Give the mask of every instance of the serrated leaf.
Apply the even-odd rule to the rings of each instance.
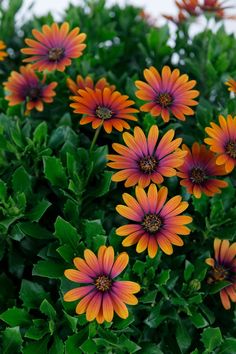
[[[39,261],[38,263],[34,265],[32,272],[33,275],[35,275],[50,278],[60,278],[63,276],[65,268],[64,265],[48,260],[49,261],[44,260],[43,261]]]
[[[2,332],[2,354],[7,354],[20,353],[23,340],[22,339],[19,327],[15,327],[11,328],[7,328],[3,331]]]
[[[58,217],[54,225],[55,227],[55,235],[59,240],[61,244],[62,245],[67,244],[71,245],[72,249],[76,249],[78,246],[78,242],[79,244],[80,237],[77,232],[77,231],[71,224],[60,217]]]
[[[203,343],[205,347],[210,353],[221,344],[223,340],[222,337],[221,332],[219,327],[215,327],[217,328],[208,328],[204,329],[201,335],[201,340]]]
[[[36,282],[32,282],[25,279],[23,279],[21,285],[20,294],[19,296],[23,303],[25,307],[30,308],[28,309],[38,308],[43,299],[47,296],[47,294],[41,285],[37,284]]]
[[[26,214],[27,218],[32,221],[39,221],[44,214],[51,205],[51,203],[47,200],[44,199],[42,200],[36,204],[28,214]]]
[[[44,167],[44,171],[46,178],[50,181],[53,186],[57,186],[62,188],[67,186],[67,179],[64,167],[59,159],[55,157],[44,156],[43,159]]]
[[[31,222],[23,222],[19,224],[19,226],[20,230],[26,235],[36,239],[52,239],[53,237],[53,235],[46,229],[41,226],[37,223]]]
[[[13,327],[23,325],[28,324],[30,320],[30,317],[28,313],[23,309],[15,307],[11,308],[0,314],[0,319],[5,322],[9,325]]]
[[[28,174],[23,166],[21,166],[15,171],[12,177],[12,183],[14,192],[17,193],[22,192],[26,194],[31,191],[31,179],[29,174]]]
[[[44,299],[41,304],[40,307],[40,311],[48,317],[49,319],[54,320],[56,317],[56,312],[52,305],[45,299]]]

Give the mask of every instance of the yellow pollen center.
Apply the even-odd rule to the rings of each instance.
[[[190,177],[191,181],[196,184],[200,184],[204,182],[207,176],[206,175],[203,169],[198,167],[191,169]]]
[[[154,172],[155,171],[158,164],[158,162],[156,158],[152,156],[147,156],[142,158],[138,161],[138,165],[141,171],[146,174],[150,174]]]
[[[110,119],[112,116],[112,111],[106,107],[100,106],[99,105],[96,109],[96,113],[97,117],[104,120],[105,119]]]
[[[159,230],[162,225],[162,221],[159,215],[153,214],[146,214],[143,219],[142,225],[145,231],[146,231],[150,234],[154,234],[155,233]]]
[[[225,149],[226,152],[231,158],[236,159],[236,141],[230,141],[226,144]]]
[[[48,55],[49,61],[57,61],[63,58],[65,50],[64,48],[56,47],[49,49]]]
[[[164,108],[169,106],[171,105],[173,101],[173,96],[168,93],[161,93],[157,95],[156,101],[157,103]]]
[[[111,288],[112,284],[112,281],[108,276],[102,275],[97,278],[96,277],[95,284],[96,288],[100,291],[103,292],[107,291]]]

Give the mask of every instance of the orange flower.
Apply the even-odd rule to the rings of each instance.
[[[206,149],[206,145],[201,145],[195,142],[192,147],[192,151],[185,145],[182,146],[183,150],[187,152],[187,157],[186,155],[184,159],[184,163],[178,168],[177,176],[183,178],[180,183],[181,185],[186,187],[188,193],[193,194],[196,198],[200,198],[202,193],[206,194],[208,196],[212,196],[217,193],[221,193],[221,190],[218,188],[224,188],[228,186],[228,183],[224,181],[216,179],[215,176],[225,175],[226,173],[224,167],[216,165],[216,157],[214,153]]]
[[[185,11],[192,16],[198,16],[199,14],[198,8],[199,4],[199,0],[182,0],[182,3],[177,1],[175,1],[176,4],[180,11]]]
[[[232,79],[229,79],[226,83],[225,81],[225,85],[229,86],[228,89],[228,90],[233,92],[236,93],[236,81]]]
[[[185,115],[193,115],[194,111],[188,106],[193,106],[198,104],[199,102],[192,100],[200,94],[197,90],[190,90],[195,86],[196,82],[195,80],[188,81],[188,76],[185,74],[180,76],[180,73],[178,69],[174,69],[172,73],[168,66],[164,66],[162,70],[161,77],[157,70],[152,65],[150,68],[144,70],[144,76],[147,82],[139,81],[134,82],[136,86],[139,90],[135,92],[138,99],[151,101],[141,106],[140,110],[146,112],[150,112],[152,116],[157,116],[161,115],[164,122],[168,122],[170,118],[170,112],[177,118],[181,120],[185,120]]]
[[[121,132],[124,128],[129,130],[130,126],[125,120],[137,121],[137,118],[132,114],[137,112],[139,110],[129,107],[134,104],[134,101],[128,99],[128,96],[122,94],[117,91],[113,91],[111,87],[106,87],[102,89],[92,89],[88,87],[83,90],[79,88],[77,96],[72,96],[71,99],[76,102],[69,105],[75,109],[74,113],[84,114],[84,117],[80,120],[80,124],[87,124],[91,122],[93,129],[96,129],[102,125],[107,133],[111,133],[113,128]]]
[[[163,252],[169,255],[173,253],[172,245],[181,246],[183,245],[183,240],[177,235],[187,235],[190,233],[190,229],[184,225],[191,223],[192,219],[191,217],[183,215],[178,215],[188,208],[188,202],[182,201],[182,197],[178,195],[166,202],[168,191],[167,187],[163,187],[158,191],[155,184],[151,184],[148,189],[147,195],[143,188],[137,186],[135,190],[136,199],[130,195],[126,193],[123,194],[123,198],[126,205],[118,205],[116,208],[117,212],[122,216],[133,221],[133,223],[121,226],[116,231],[117,235],[126,237],[125,238],[122,243],[123,246],[128,247],[137,243],[136,250],[139,254],[148,248],[148,257],[155,258],[159,245]]]
[[[56,81],[46,85],[45,82],[45,77],[41,82],[36,74],[31,65],[24,66],[20,66],[20,72],[13,71],[8,79],[8,81],[3,84],[8,92],[9,90],[9,95],[6,96],[6,98],[9,102],[9,106],[13,106],[25,102],[26,104],[26,113],[35,108],[38,111],[43,111],[44,106],[43,102],[47,103],[51,103],[53,100],[53,98],[56,94],[54,90],[57,85]]]
[[[41,32],[35,29],[31,31],[36,40],[32,39],[24,39],[29,48],[25,48],[21,49],[21,52],[31,56],[23,60],[25,62],[35,62],[32,66],[35,70],[42,71],[46,70],[51,71],[55,70],[64,71],[66,66],[71,65],[71,59],[80,57],[86,45],[83,43],[87,35],[83,33],[79,34],[80,30],[79,27],[74,28],[73,30],[69,32],[69,25],[66,21],[60,27],[55,22],[51,26],[43,25]]]
[[[86,89],[86,87],[89,87],[91,89],[98,89],[102,90],[106,87],[110,87],[111,90],[114,91],[116,87],[114,86],[116,85],[109,85],[109,84],[105,78],[103,78],[99,79],[95,85],[94,84],[93,80],[90,76],[86,76],[84,79],[81,75],[78,75],[76,79],[76,82],[71,79],[72,78],[67,78],[67,86],[74,95],[77,95],[79,89]]]
[[[134,136],[126,132],[122,135],[127,147],[117,143],[112,144],[113,148],[120,155],[108,155],[108,159],[111,160],[107,165],[113,168],[121,170],[112,176],[112,180],[116,182],[126,180],[125,187],[130,187],[139,184],[140,187],[145,188],[152,182],[159,184],[163,182],[163,176],[171,177],[177,174],[175,168],[179,166],[183,163],[183,159],[186,153],[177,148],[181,145],[182,139],[180,138],[173,140],[174,134],[174,130],[172,129],[167,132],[157,145],[159,130],[157,126],[153,125],[150,129],[147,139],[141,128],[137,127],[134,128]]]
[[[210,138],[207,138],[204,140],[206,144],[210,145],[210,150],[220,155],[216,158],[216,165],[225,165],[226,173],[230,173],[234,168],[236,164],[236,115],[234,118],[230,115],[228,115],[226,120],[221,114],[219,117],[219,122],[220,126],[212,122],[210,123],[212,127],[208,127],[205,129]]]
[[[207,258],[205,261],[208,265],[212,267],[212,269],[210,272],[210,277],[206,280],[209,284],[221,281],[227,281],[231,283],[231,284],[227,286],[220,291],[220,296],[223,307],[227,310],[231,308],[230,299],[232,302],[236,302],[236,241],[230,245],[229,241],[225,240],[215,239],[214,242],[215,259],[211,258]]]
[[[2,61],[9,55],[3,50],[7,47],[6,46],[2,40],[0,40],[0,61]]]
[[[170,15],[163,15],[163,17],[172,22],[176,25],[178,26],[180,24],[186,21],[187,18],[184,13],[181,10],[177,13],[179,14],[175,17],[174,17]]]
[[[136,305],[138,302],[137,298],[133,294],[140,291],[140,285],[131,281],[122,281],[114,280],[127,266],[129,259],[128,254],[125,252],[121,253],[114,261],[114,251],[113,247],[100,246],[97,257],[91,250],[87,249],[84,252],[84,259],[78,257],[74,258],[74,264],[77,269],[69,269],[65,270],[65,276],[72,281],[83,285],[67,292],[64,296],[64,301],[69,301],[81,300],[76,307],[76,314],[82,314],[86,312],[86,317],[87,321],[93,321],[95,318],[99,324],[103,323],[105,321],[109,322],[113,321],[114,311],[123,319],[128,318],[128,310],[125,304],[132,305]]]

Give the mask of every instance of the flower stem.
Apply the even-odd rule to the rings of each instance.
[[[96,142],[102,126],[103,125],[103,121],[100,126],[96,129],[92,142],[90,148],[90,152],[92,151]]]

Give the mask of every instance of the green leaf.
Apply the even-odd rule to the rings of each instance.
[[[166,285],[170,277],[170,272],[171,270],[169,269],[167,270],[163,270],[158,278],[157,283],[159,285]]]
[[[84,232],[87,237],[91,237],[98,234],[103,235],[105,234],[105,231],[103,227],[100,219],[95,219],[97,220],[85,220],[84,223]]]
[[[22,339],[20,332],[20,328],[18,327],[14,327],[12,328],[6,328],[2,333],[2,354],[15,354],[20,353],[23,340]]]
[[[184,279],[187,283],[191,278],[191,276],[194,270],[194,267],[192,263],[187,260],[185,262],[184,278]]]
[[[154,291],[148,291],[145,295],[140,298],[140,302],[145,303],[154,303],[156,298],[157,292],[157,290],[152,290]]]
[[[47,138],[47,134],[48,130],[47,123],[44,121],[38,125],[35,130],[33,134],[33,142],[39,145],[42,145],[45,141],[46,143]]]
[[[49,328],[48,324],[45,320],[39,319],[34,319],[33,322],[34,324],[26,331],[25,336],[27,338],[35,340],[39,340],[43,338],[45,335],[49,333]]]
[[[97,352],[97,347],[95,343],[92,339],[88,339],[79,347],[82,349],[83,353],[89,354],[93,354]]]
[[[7,194],[7,187],[6,183],[4,183],[1,179],[0,181],[0,200],[5,201]]]
[[[191,337],[190,337],[188,329],[184,322],[184,321],[179,320],[176,324],[176,339],[179,347],[181,351],[182,352],[188,349],[191,343]]]
[[[67,244],[71,246],[73,250],[74,249],[77,249],[79,243],[80,237],[77,232],[77,231],[71,224],[60,217],[58,217],[54,225],[55,229],[55,235],[59,240],[62,245]]]
[[[54,337],[54,341],[49,351],[49,354],[64,354],[64,345],[62,340],[58,337]]]
[[[43,300],[40,306],[40,311],[48,317],[49,319],[54,320],[56,317],[56,312],[52,305],[45,299],[46,300]]]
[[[30,309],[37,308],[37,310],[39,306],[43,300],[47,295],[47,294],[41,285],[40,285],[35,282],[33,282],[23,279],[21,285],[20,294],[19,296],[23,303],[25,307],[29,308]]]
[[[23,325],[28,324],[30,320],[30,317],[28,313],[23,309],[22,309],[14,307],[12,308],[10,308],[4,312],[0,315],[0,319],[5,322],[9,325],[13,327]]]
[[[19,227],[22,232],[28,236],[29,236],[36,239],[52,239],[53,237],[53,235],[47,230],[39,225],[40,224],[34,223],[29,222],[19,223]]]
[[[82,329],[84,330],[80,330],[80,332],[69,337],[67,339],[65,343],[65,354],[79,354],[83,353],[82,350],[79,349],[79,347],[86,339],[88,335],[88,329],[86,328]]]
[[[144,274],[146,266],[145,262],[139,261],[141,260],[136,260],[132,269],[134,273],[138,274],[140,277]]]
[[[24,347],[23,352],[23,354],[37,354],[48,353],[48,351],[47,346],[50,338],[51,337],[47,336],[42,339],[36,342],[32,342]]]
[[[65,268],[65,266],[59,263],[54,262],[49,260],[48,261],[42,260],[44,261],[39,261],[38,263],[34,265],[32,272],[32,275],[35,275],[50,278],[60,278],[63,276]]]
[[[67,186],[67,179],[64,167],[63,167],[61,162],[58,158],[54,157],[44,156],[43,159],[44,167],[44,171],[46,178],[50,181],[53,186],[57,186],[62,188]]]
[[[191,311],[192,313],[191,320],[195,327],[198,328],[202,328],[207,326],[208,324],[208,323],[204,317],[203,318],[202,314],[196,311]]]
[[[221,346],[220,345],[219,352],[221,354],[231,354],[236,353],[236,339],[234,338],[229,338],[225,339]]]
[[[220,281],[214,284],[209,286],[209,294],[213,294],[218,293],[218,292],[231,284],[231,282],[227,281]]]
[[[131,354],[136,352],[142,348],[134,342],[129,339],[123,334],[119,339],[119,344],[121,348],[126,350],[127,352]]]
[[[39,221],[46,211],[51,205],[52,204],[48,201],[44,199],[42,200],[34,206],[32,210],[27,214],[25,215],[27,216],[29,220],[34,221]]]
[[[215,327],[217,328],[208,328],[204,329],[202,334],[201,335],[201,340],[203,343],[205,347],[210,353],[221,344],[223,340],[222,337],[221,332],[219,327]]]
[[[29,175],[23,166],[21,166],[15,171],[12,177],[12,181],[13,189],[15,193],[22,192],[26,194],[31,191],[31,179]]]

